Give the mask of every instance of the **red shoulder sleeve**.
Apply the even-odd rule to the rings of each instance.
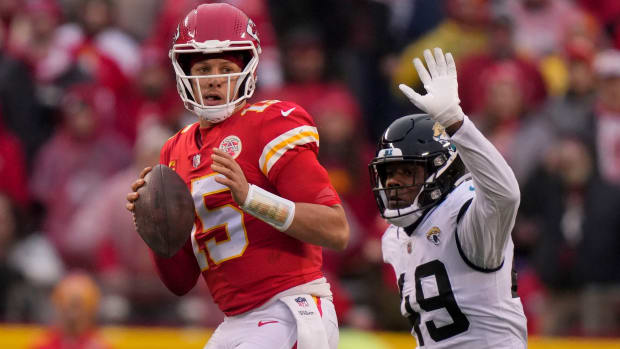
[[[192,250],[191,239],[188,240],[182,249],[170,258],[163,258],[156,255],[150,250],[158,275],[167,288],[175,294],[179,296],[183,295],[190,291],[195,285],[199,277],[201,272]]]
[[[293,156],[279,172],[275,182],[279,194],[286,198],[295,202],[303,202],[332,206],[342,203],[336,191],[330,182],[327,171],[318,161],[316,154],[309,150],[304,150]]]
[[[272,105],[266,110],[260,125],[259,136],[259,145],[261,149],[261,154],[259,160],[259,167],[262,173],[268,178],[270,182],[274,183],[282,168],[297,154],[305,150],[309,150],[316,155],[319,147],[319,135],[313,120],[309,114],[300,106],[291,102],[279,102]]]
[[[261,171],[276,188],[279,194],[288,199],[293,201],[319,204],[331,206],[341,203],[339,197],[331,184],[326,170],[322,167],[317,158],[319,147],[319,135],[312,117],[300,106],[291,102],[281,101],[270,105],[264,112],[259,131],[259,143],[262,150],[259,160],[259,166]]]

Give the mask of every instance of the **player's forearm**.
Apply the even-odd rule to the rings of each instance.
[[[336,205],[331,207],[322,205],[306,203],[295,203],[295,215],[291,225],[284,233],[288,235],[304,242],[329,248],[340,251],[345,249],[348,243],[349,237],[349,226],[342,206]]]
[[[520,195],[518,183],[512,170],[497,149],[481,133],[467,117],[452,136],[451,139],[456,146],[464,163],[473,176],[478,192],[483,194],[493,201],[497,204],[512,206],[518,206]]]
[[[195,285],[198,279],[200,272],[193,254],[188,253],[187,249],[184,247],[175,255],[170,258],[162,258],[151,252],[153,260],[160,278],[167,288],[176,295],[181,296],[190,291]]]

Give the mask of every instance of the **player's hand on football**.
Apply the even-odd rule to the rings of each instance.
[[[446,128],[462,120],[464,115],[459,105],[458,88],[456,66],[451,53],[444,54],[440,48],[434,48],[434,56],[428,48],[424,52],[424,56],[428,70],[424,67],[422,61],[418,58],[413,59],[413,63],[424,86],[427,92],[425,95],[421,95],[416,92],[410,87],[404,84],[398,86],[411,102],[420,109],[429,114],[439,123]]]
[[[152,167],[145,167],[141,172],[137,180],[132,183],[131,186],[132,192],[128,193],[126,197],[127,202],[126,205],[127,210],[133,213],[135,207],[134,202],[139,198],[138,189],[144,185],[145,183],[144,177],[152,170]]]
[[[224,176],[216,176],[215,181],[228,187],[231,191],[232,196],[238,205],[243,205],[247,197],[249,189],[249,185],[241,168],[231,155],[217,148],[213,148],[213,154],[211,155],[213,162],[211,167],[214,171],[223,175]]]

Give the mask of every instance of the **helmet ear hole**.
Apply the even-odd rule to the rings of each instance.
[[[433,159],[433,165],[436,167],[434,168],[438,168],[444,165],[447,160],[446,156],[443,154],[441,154]]]
[[[193,59],[194,54],[196,53],[190,54],[184,53],[186,54],[177,54],[177,61],[183,72],[187,75],[191,75],[191,67],[190,63]]]
[[[251,52],[247,51],[244,51],[240,53],[241,55],[242,61],[245,68],[250,62],[252,58],[252,56]]]

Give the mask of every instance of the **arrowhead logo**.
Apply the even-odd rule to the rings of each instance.
[[[225,138],[222,141],[219,146],[219,149],[223,150],[234,158],[236,158],[240,155],[242,148],[242,143],[240,138],[234,135],[230,135]]]
[[[286,111],[281,110],[281,113],[283,117],[286,117],[293,112],[296,108],[297,107],[294,107]]]
[[[278,323],[278,321],[259,321],[258,323],[258,327],[260,327],[264,325],[274,323]]]

